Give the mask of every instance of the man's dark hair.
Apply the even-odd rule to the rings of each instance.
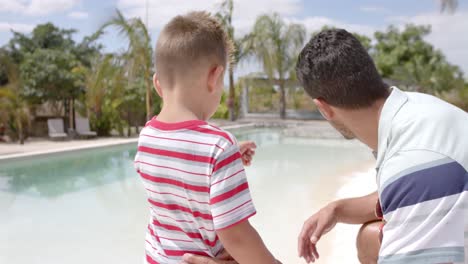
[[[331,105],[344,108],[352,109],[363,108],[371,106],[376,100],[388,97],[389,91],[388,87],[383,81],[376,68],[372,59],[360,42],[351,34],[343,29],[332,29],[322,31],[311,39],[300,53],[296,67],[297,76],[307,93],[313,98],[321,98]]]

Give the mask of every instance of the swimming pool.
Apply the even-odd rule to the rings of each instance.
[[[45,263],[49,264],[62,263],[141,263],[144,246],[144,235],[147,218],[146,197],[138,177],[133,168],[134,144],[47,156],[0,164],[0,263],[18,264]],[[323,205],[335,197],[337,191],[348,179],[352,172],[369,166],[372,162],[372,157],[367,148],[354,141],[334,140],[320,140],[285,136],[280,129],[254,129],[235,133],[242,139],[251,139],[256,141],[259,147],[252,167],[247,169],[253,199],[258,211],[252,222],[276,257],[286,263],[301,263],[296,256],[297,236],[304,220]],[[328,241],[324,241],[321,247],[326,249]]]

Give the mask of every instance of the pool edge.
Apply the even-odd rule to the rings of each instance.
[[[86,150],[98,148],[115,146],[129,144],[138,142],[138,136],[133,138],[125,139],[119,138],[112,142],[98,142],[94,144],[83,146],[76,146],[63,148],[59,148],[51,150],[39,151],[35,151],[19,153],[3,155],[0,155],[0,164],[10,161],[13,161],[21,159],[34,157],[45,156],[62,153],[64,153],[82,150]],[[249,127],[256,127],[257,125],[253,123],[247,123],[245,124],[225,125],[220,127],[226,130],[237,129]]]
[[[6,162],[26,158],[42,156],[46,156],[60,153],[64,153],[82,150],[88,150],[98,148],[108,147],[128,144],[133,143],[137,143],[139,138],[135,138],[123,139],[118,139],[113,142],[98,142],[94,144],[83,146],[76,146],[43,151],[34,151],[30,152],[20,153],[5,155],[0,156],[0,164]]]

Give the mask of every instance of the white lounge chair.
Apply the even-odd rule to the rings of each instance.
[[[76,117],[75,120],[76,128],[76,132],[78,136],[85,137],[96,137],[97,135],[98,134],[94,131],[91,131],[90,129],[89,122],[88,118]]]
[[[62,119],[60,118],[56,118],[54,119],[49,119],[47,120],[48,126],[48,134],[51,139],[65,139],[67,138],[67,134],[64,131],[64,124]]]

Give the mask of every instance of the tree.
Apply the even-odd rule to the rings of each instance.
[[[102,47],[95,42],[99,34],[84,38],[82,42],[77,44],[73,39],[73,34],[77,32],[72,29],[60,29],[51,23],[47,23],[36,26],[31,34],[24,34],[17,32],[13,32],[13,37],[9,42],[6,47],[12,59],[19,67],[23,81],[24,87],[23,91],[26,98],[30,104],[39,104],[45,102],[49,102],[55,106],[59,106],[58,102],[63,102],[63,107],[65,107],[65,118],[70,116],[68,127],[73,127],[74,121],[74,99],[85,89],[78,85],[78,76],[74,73],[74,69],[83,65],[89,68],[91,59],[99,54]]]
[[[82,68],[80,73],[84,75],[84,87],[86,87],[85,100],[87,115],[90,119],[92,127],[97,131],[98,135],[105,136],[109,135],[111,129],[114,128],[122,132],[124,124],[120,115],[121,111],[121,107],[125,100],[124,93],[126,82],[122,65],[122,60],[114,55],[109,54],[104,56],[99,56],[92,61],[91,68]]]
[[[280,116],[283,120],[286,116],[285,82],[287,78],[291,78],[298,54],[303,45],[306,31],[303,25],[291,23],[287,24],[277,13],[270,15],[263,15],[257,18],[252,32],[246,40],[255,57],[259,59],[267,76],[272,80],[277,80],[280,94]]]
[[[51,23],[47,23],[45,24],[41,24],[35,27],[31,34],[29,35],[13,31],[13,37],[7,45],[7,48],[16,63],[20,64],[26,55],[33,52],[38,49],[48,49],[61,50],[65,52],[71,52],[75,44],[71,36],[77,31],[73,30],[60,29]]]
[[[236,53],[236,47],[235,42],[236,42],[234,34],[234,28],[232,24],[232,18],[234,6],[233,4],[233,0],[225,0],[221,3],[221,7],[219,11],[216,15],[223,25],[227,34],[234,46],[234,53]],[[229,94],[227,102],[228,107],[229,111],[229,120],[233,121],[236,119],[235,114],[235,99],[236,99],[234,83],[234,69],[235,65],[238,61],[238,58],[236,58],[236,54],[232,54],[232,57],[229,64]]]
[[[388,78],[400,81],[410,86],[415,86],[417,91],[437,94],[452,89],[459,89],[464,83],[461,70],[457,67],[448,63],[444,55],[425,40],[424,37],[430,34],[431,30],[429,26],[423,26],[407,25],[405,29],[400,31],[397,27],[391,26],[384,32],[376,32],[375,35],[377,42],[374,48],[374,57],[377,67],[384,78]]]
[[[23,77],[25,88],[25,95],[34,102],[38,103],[42,103],[49,100],[56,101],[69,100],[77,97],[81,93],[80,88],[76,84],[78,76],[73,71],[74,68],[79,66],[79,63],[74,55],[68,52],[63,52],[59,50],[47,49],[37,49],[32,53],[27,53],[20,67],[22,77]]]
[[[114,17],[113,17],[101,27],[101,31],[109,27],[115,27],[119,32],[122,35],[128,40],[127,57],[128,60],[126,64],[126,74],[128,77],[128,81],[130,85],[140,76],[144,76],[144,83],[146,91],[146,117],[148,121],[153,116],[152,105],[152,55],[151,40],[147,29],[144,23],[138,18],[126,19],[120,11],[116,10]]]
[[[25,130],[29,123],[29,111],[27,102],[24,99],[22,95],[22,90],[23,86],[18,67],[5,50],[0,50],[0,63],[4,69],[7,80],[5,84],[0,84],[0,123],[8,124],[9,129],[13,132],[13,136],[15,136],[20,140],[20,144],[24,144],[25,136]]]

